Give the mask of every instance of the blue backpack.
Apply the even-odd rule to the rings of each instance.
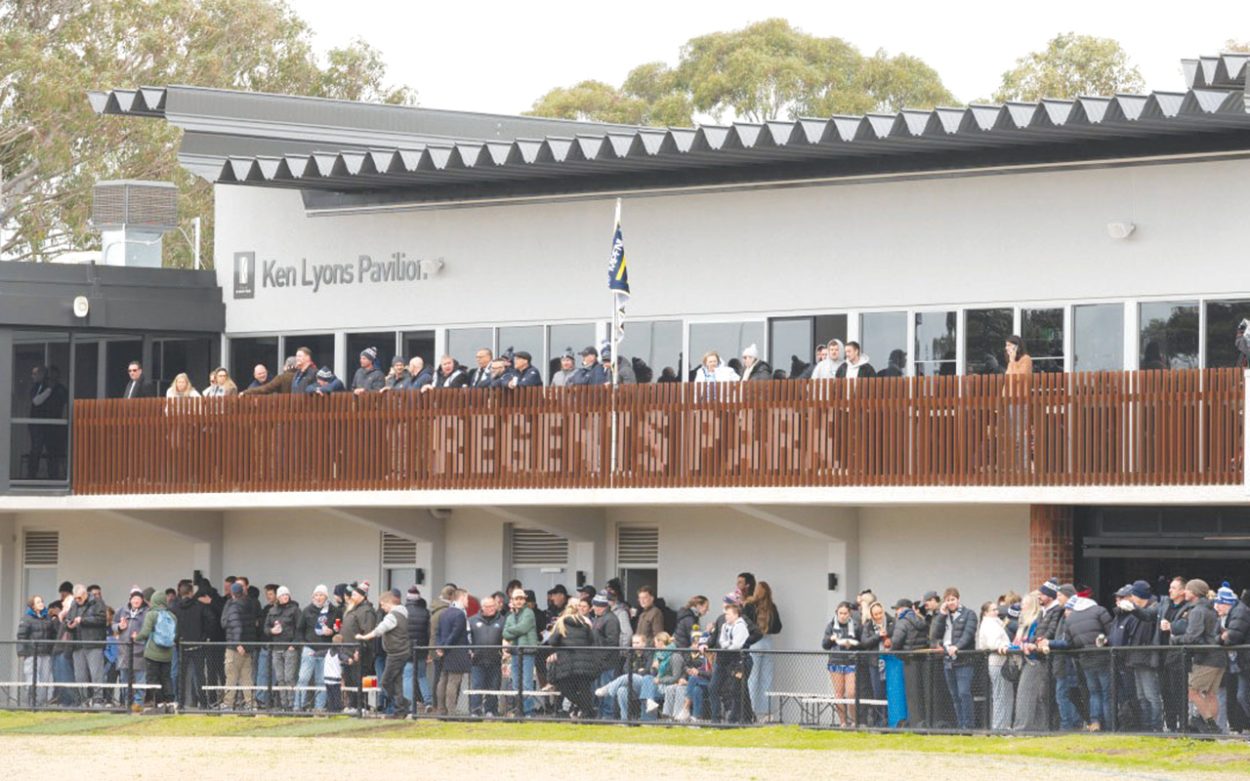
[[[175,616],[169,610],[157,610],[155,626],[151,636],[154,644],[161,648],[173,648],[175,644],[177,625]]]

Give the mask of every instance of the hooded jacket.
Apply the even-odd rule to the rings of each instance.
[[[844,353],[844,346],[841,340],[834,339],[830,341],[838,345],[839,360],[837,360],[827,357],[821,361],[812,369],[811,376],[812,380],[835,379],[838,375],[838,371],[841,367],[844,361],[841,357]]]
[[[1236,604],[1232,605],[1224,620],[1225,630],[1227,637],[1221,641],[1224,646],[1242,646],[1250,644],[1250,607],[1239,600]],[[1235,658],[1244,675],[1250,668],[1250,650],[1235,651]]]
[[[235,645],[255,642],[257,640],[256,615],[253,603],[245,594],[238,598],[231,598],[226,604],[222,612],[221,625],[225,634],[225,642]]]
[[[35,653],[42,657],[49,656],[52,652],[53,647],[51,643],[56,637],[57,625],[55,621],[49,617],[47,608],[37,614],[33,609],[28,607],[22,615],[17,632],[17,641],[31,641],[18,643],[17,653],[19,657],[28,657]],[[50,658],[39,663],[49,665],[49,670],[52,663]]]
[[[146,611],[141,629],[134,640],[145,643],[143,653],[143,658],[154,662],[167,664],[172,662],[174,647],[162,647],[157,645],[153,636],[158,618],[163,614],[168,614],[166,594],[162,591],[156,591],[151,598],[151,607]]]
[[[207,611],[211,615],[210,608],[199,602],[195,596],[178,597],[169,608],[175,615],[177,622],[177,635],[179,640],[184,643],[202,643],[208,639],[206,630],[205,615]]]
[[[416,599],[406,598],[405,605],[408,616],[408,632],[409,642],[414,654],[414,659],[418,662],[425,662],[429,656],[427,648],[431,642],[431,614],[424,599],[418,596]]]
[[[126,606],[116,611],[111,629],[118,634],[120,644],[118,650],[117,664],[119,669],[131,669],[131,659],[140,660],[144,653],[143,644],[136,638],[132,640],[132,636],[137,635],[143,627],[146,615],[149,609],[146,604],[142,604],[136,610],[131,608],[128,601]],[[128,642],[133,644],[133,656],[125,647]],[[127,620],[125,630],[121,626],[121,621],[123,617]]]
[[[334,634],[333,628],[335,621],[341,617],[340,609],[327,597],[324,603],[320,608],[315,602],[310,602],[302,609],[297,632],[299,641],[308,644],[327,644],[331,642]],[[313,652],[317,655],[323,655],[327,649],[323,647],[313,647]]]
[[[898,652],[918,651],[928,648],[928,628],[924,619],[911,609],[904,609],[897,614],[891,637],[893,651]]]
[[[1050,642],[1050,648],[1056,650],[1070,649],[1074,650],[1099,648],[1099,637],[1105,641],[1113,631],[1114,620],[1110,613],[1103,607],[1091,599],[1079,596],[1071,598],[1065,607],[1066,615],[1060,636]],[[1109,652],[1090,652],[1081,654],[1077,657],[1082,668],[1089,670],[1109,669],[1110,657]]]
[[[700,615],[690,607],[683,607],[678,611],[676,627],[673,636],[676,647],[683,650],[688,649],[693,641],[693,627],[700,625]]]
[[[375,628],[378,622],[376,611],[373,605],[366,599],[358,605],[345,609],[342,617],[341,632],[345,643],[357,642],[355,638],[357,634],[367,634]],[[360,654],[362,668],[372,674],[374,654],[372,643],[365,643],[360,646]]]
[[[434,388],[461,388],[467,386],[469,382],[469,374],[465,367],[457,363],[455,364],[451,373],[446,375],[440,370],[435,373],[433,382]]]
[[[836,372],[836,377],[841,378],[870,378],[876,376],[876,372],[870,363],[867,355],[861,353],[854,363],[844,361],[838,368]]]
[[[757,359],[755,364],[750,367],[743,366],[743,370],[741,380],[746,382],[763,381],[772,381],[772,367],[765,361]]]
[[[596,645],[594,632],[591,626],[587,624],[585,619],[578,616],[567,616],[557,621],[555,627],[545,643],[554,648],[567,650],[559,650],[554,659],[548,658],[548,672],[552,680],[558,683],[574,677],[589,678],[599,675],[603,667],[602,661],[595,650],[577,650],[591,648]],[[612,668],[615,668],[615,655],[613,654]],[[561,625],[565,631],[563,635],[560,631]],[[611,617],[606,612],[604,617]]]

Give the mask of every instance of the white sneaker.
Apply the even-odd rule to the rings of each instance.
[[[652,700],[648,700],[646,704],[646,712],[649,714],[654,712],[659,709],[660,705],[656,701]]]
[[[601,698],[607,696],[607,686],[601,687],[596,689],[594,693],[595,696]]]
[[[691,720],[691,714],[688,708],[684,708],[674,717],[674,721],[681,722],[686,722]]]

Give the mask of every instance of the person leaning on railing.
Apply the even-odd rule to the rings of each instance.
[[[284,361],[283,369],[278,375],[259,385],[254,384],[239,394],[244,396],[254,395],[284,394],[293,392],[292,387],[298,368],[298,361],[296,356],[290,356]]]
[[[1226,581],[1217,593],[1216,610],[1220,617],[1223,628],[1220,637],[1220,643],[1225,646],[1244,646],[1250,643],[1250,607],[1246,603],[1247,592],[1243,592],[1242,599],[1238,600]],[[1229,652],[1229,672],[1237,677],[1236,699],[1246,717],[1250,719],[1250,649],[1244,648],[1236,652]]]
[[[919,653],[928,648],[928,627],[924,618],[920,616],[911,600],[904,598],[896,601],[894,630],[891,636],[892,650],[903,655],[904,686],[908,717],[902,725],[920,729],[926,726],[924,711],[923,676],[922,668],[926,661]]]
[[[1062,631],[1054,640],[1039,640],[1039,645],[1045,653],[1051,650],[1101,648],[1107,646],[1107,637],[1112,632],[1113,618],[1107,610],[1092,599],[1076,596],[1064,604],[1065,616]],[[1089,694],[1089,731],[1097,731],[1114,726],[1109,655],[1101,653],[1087,653],[1077,656],[1078,664]]]

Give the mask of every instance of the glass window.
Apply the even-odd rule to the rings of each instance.
[[[547,381],[561,369],[561,356],[568,351],[574,355],[574,366],[581,366],[581,360],[577,354],[587,346],[595,346],[595,325],[591,323],[553,325],[548,327],[548,364]],[[622,342],[622,348],[627,343]]]
[[[1124,367],[1123,351],[1124,337],[1123,306],[1117,303],[1109,304],[1082,305],[1073,307],[1073,352],[1072,371],[1122,371]]]
[[[304,347],[309,349],[313,363],[319,367],[327,366],[333,369],[335,365],[335,355],[334,334],[306,335],[286,336],[285,347],[288,355],[294,355],[300,348]],[[355,359],[347,362],[347,368],[353,373],[358,363]],[[350,385],[350,375],[344,382]]]
[[[427,367],[431,367],[431,371],[437,371],[437,359],[434,353],[435,349],[435,334],[433,330],[423,331],[404,332],[403,337],[403,355],[410,361],[413,357],[420,356]]]
[[[544,333],[544,326],[504,326],[498,328],[498,354],[509,352],[526,351],[530,353],[533,359],[532,363],[540,367],[545,366]]]
[[[1245,360],[1239,361],[1239,353],[1236,346],[1236,340],[1239,324],[1245,319],[1250,318],[1250,300],[1235,300],[1231,301],[1207,301],[1206,306],[1206,357],[1205,366],[1209,368],[1244,366]]]
[[[1139,305],[1140,348],[1139,355],[1140,369],[1175,369],[1198,368],[1199,364],[1198,336],[1199,332],[1198,306],[1196,302],[1152,302]]]
[[[953,311],[942,312],[916,312],[915,317],[915,369],[917,376],[952,375],[956,373],[956,349],[957,313]]]
[[[764,341],[764,323],[759,321],[749,322],[715,323],[694,323],[690,325],[690,355],[687,364],[687,370],[692,380],[704,353],[715,350],[720,356],[721,362],[730,366],[737,372],[741,373],[741,351],[753,343],[759,349]]]
[[[229,369],[232,379],[239,388],[244,389],[252,385],[256,380],[256,366],[262,365],[270,377],[276,376],[280,370],[284,357],[278,354],[279,340],[277,336],[230,339],[231,365]]]
[[[769,355],[773,369],[783,371],[787,377],[795,377],[803,373],[814,360],[816,344],[825,344],[835,338],[846,341],[847,315],[821,315],[808,317],[778,318],[770,320]]]
[[[906,373],[907,355],[907,315],[903,312],[879,312],[862,314],[860,320],[860,341],[863,353],[876,361],[873,365],[881,376],[901,376]]]
[[[965,311],[965,373],[970,375],[991,374],[1002,374],[1005,370],[1005,341],[1012,333],[1015,312],[1009,308],[998,309],[969,310]]]
[[[70,342],[68,333],[16,332],[13,337],[10,438],[10,479],[15,480],[66,480],[68,464],[68,438]]]
[[[118,398],[122,397],[129,382],[127,369],[130,362],[141,360],[142,356],[142,340],[136,339],[119,339],[108,341],[106,349],[106,386],[108,398]],[[151,378],[150,372],[145,368],[144,376]]]
[[[1064,311],[1061,307],[1051,309],[1021,309],[1021,336],[1032,359],[1035,372],[1062,372],[1064,368]]]
[[[682,322],[674,320],[669,321],[627,322],[620,348],[622,355],[630,358],[638,383],[661,382],[680,382],[679,372],[682,361]]]
[[[217,339],[209,337],[179,339],[161,339],[153,342],[151,378],[156,379],[158,391],[162,393],[172,384],[174,377],[181,373],[187,373],[192,386],[201,391],[207,386],[209,373],[217,367],[215,343]]]
[[[346,347],[347,353],[346,370],[347,376],[344,380],[345,384],[350,385],[350,380],[359,366],[359,359],[361,352],[370,347],[376,348],[378,355],[377,367],[385,373],[389,372],[391,362],[395,354],[396,337],[393,331],[381,332],[351,333],[346,334]],[[319,366],[324,365],[322,361],[314,359]]]
[[[85,340],[76,335],[74,342],[73,363],[71,374],[73,380],[72,389],[72,398],[77,399],[93,399],[102,398],[99,387],[99,370],[100,352],[98,339]]]
[[[458,362],[471,370],[477,368],[477,362],[475,356],[478,350],[484,348],[494,352],[493,329],[488,327],[478,328],[448,329],[447,334],[447,352]]]

